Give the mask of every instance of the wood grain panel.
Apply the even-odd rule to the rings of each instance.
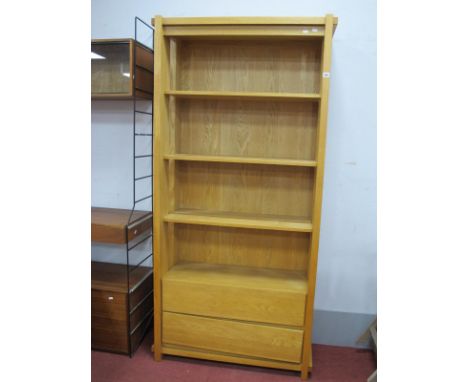
[[[150,51],[146,49],[139,44],[137,43],[135,47],[135,54],[136,65],[140,66],[152,72],[154,71],[154,57],[153,52]]]
[[[305,272],[299,272],[280,270],[198,263],[175,265],[163,278],[163,310],[174,312],[258,322],[294,326],[302,326],[304,322],[304,313],[307,283]]]
[[[299,371],[301,365],[298,363],[278,361],[270,360],[256,357],[242,356],[230,354],[225,352],[217,351],[201,350],[185,346],[169,345],[165,345],[163,348],[163,353],[166,354],[179,356],[224,362],[263,367]]]
[[[132,217],[132,223],[128,226],[128,222],[132,211],[125,209],[104,208],[98,207],[92,207],[91,212],[91,241],[119,244],[123,244],[127,242],[126,231],[128,227],[128,240],[132,240],[149,229],[152,224],[152,213],[147,211],[134,211]]]
[[[139,283],[132,286],[132,291],[129,298],[130,306],[131,310],[137,306],[153,289],[153,280],[152,273],[150,268],[143,267],[139,267],[134,270],[131,275],[133,276],[133,273],[141,272],[145,277],[141,277]]]
[[[141,303],[136,306],[133,310],[130,315],[130,330],[134,330],[145,318],[148,313],[153,310],[153,295],[152,293],[139,302]]]
[[[170,223],[179,223],[225,227],[243,228],[269,230],[282,231],[305,232],[312,232],[312,223],[307,219],[287,216],[260,214],[254,214],[225,212],[202,210],[180,209],[167,214],[163,220]]]
[[[252,267],[262,267],[274,269],[297,270],[306,270],[308,262],[308,251],[310,239],[310,235],[306,233],[286,232],[205,226],[177,224],[175,230],[176,251],[179,262],[201,262],[247,266]]]
[[[312,214],[315,231],[313,232],[310,248],[310,259],[308,269],[308,297],[306,307],[306,324],[304,332],[304,337],[302,357],[301,379],[307,379],[309,370],[307,364],[311,350],[310,346],[304,346],[309,343],[311,338],[313,323],[313,308],[315,292],[318,257],[320,233],[321,212],[325,158],[326,139],[328,111],[328,102],[330,78],[323,75],[321,82],[322,101],[320,106],[319,115],[319,123],[317,145],[317,159],[318,163],[315,175],[316,179],[313,200],[314,209]],[[333,29],[333,16],[329,14],[326,16],[325,37],[323,47],[321,67],[324,73],[329,73],[331,68],[331,52]]]
[[[91,264],[91,283],[92,289],[128,293],[127,270],[127,265],[92,261]],[[152,268],[144,267],[139,267],[130,273],[130,290],[135,289],[146,279],[151,279]],[[146,295],[150,290],[146,288]]]
[[[178,90],[203,90],[236,91],[279,92],[304,93],[315,93],[319,92],[320,74],[321,41],[313,40],[305,42],[297,41],[280,42],[276,41],[235,41],[231,40],[221,41],[189,40],[183,42],[179,52],[178,65]]]
[[[315,160],[317,113],[317,104],[306,102],[264,102],[213,100],[204,100],[192,99],[178,101],[178,111],[179,119],[176,128],[176,152],[187,154],[237,156],[250,157],[281,158]]]
[[[126,353],[128,352],[127,315],[127,295],[124,293],[119,293],[100,290],[91,290],[91,344],[93,349],[103,350]]]
[[[184,36],[184,38],[199,38],[210,37],[210,39],[226,39],[231,37],[237,40],[244,38],[266,39],[272,37],[285,39],[286,38],[297,40],[302,39],[321,38],[324,34],[324,30],[323,26],[298,25],[290,25],[278,26],[266,25],[262,26],[256,25],[239,26],[225,25],[216,26],[196,25],[190,26],[164,26],[164,34],[167,36]]]
[[[163,343],[187,346],[202,349],[222,351],[227,353],[245,355],[291,362],[298,362],[301,354],[302,338],[302,330],[232,321],[164,312],[163,317]]]
[[[131,335],[131,340],[130,338],[131,344],[132,352],[136,351],[137,348],[142,341],[144,336],[148,330],[153,321],[153,317],[151,314],[147,316],[133,332]]]
[[[153,92],[153,73],[145,70],[139,67],[135,67],[135,75],[134,84],[135,90],[141,90],[146,93],[152,94]]]
[[[246,17],[165,17],[162,21],[162,25],[235,25],[311,25],[325,25],[326,17],[314,17],[310,16],[304,17],[267,17],[250,16]],[[338,25],[338,17],[332,17],[334,26]],[[158,16],[152,19],[152,23],[156,26],[155,20],[161,16]]]
[[[175,188],[176,200],[176,210],[181,208],[259,214],[281,215],[307,218],[311,217],[312,203],[313,168],[286,168],[279,166],[232,164],[223,163],[177,162],[175,174],[176,184]]]

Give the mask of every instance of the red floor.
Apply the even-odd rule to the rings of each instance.
[[[92,351],[92,382],[199,382],[255,382],[284,382],[289,381],[300,382],[300,372],[285,371],[248,366],[243,366],[224,363],[169,356],[164,356],[163,362],[154,362],[150,348],[152,341],[152,334],[148,334],[146,338],[136,353],[132,358],[121,355]],[[311,381],[316,382],[365,382],[376,366],[373,351],[322,345],[313,345],[314,365]]]

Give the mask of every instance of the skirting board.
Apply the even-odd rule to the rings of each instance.
[[[375,315],[368,314],[341,312],[333,311],[315,310],[314,315],[314,322],[312,343],[319,344],[360,348],[371,348],[370,343],[366,344],[357,344],[356,341],[368,327],[375,318]]]

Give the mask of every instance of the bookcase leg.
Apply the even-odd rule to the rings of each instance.
[[[301,372],[301,379],[304,380],[308,380],[309,376],[309,368],[305,368],[307,369],[302,369]]]

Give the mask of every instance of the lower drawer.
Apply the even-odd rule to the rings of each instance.
[[[182,345],[194,348],[217,351],[226,353],[292,362],[300,362],[302,349],[303,331],[299,329],[281,327],[220,319],[174,313],[164,311],[163,315],[162,336],[164,344]]]
[[[128,353],[128,340],[127,323],[120,321],[98,317],[92,317],[91,332],[91,344],[93,349],[123,353]]]
[[[126,353],[128,352],[127,313],[127,295],[123,293],[112,292],[99,290],[91,290],[92,299],[91,308],[91,336],[92,348],[95,349]]]

